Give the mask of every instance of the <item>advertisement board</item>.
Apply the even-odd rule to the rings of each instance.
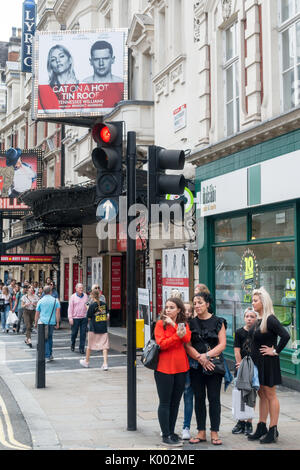
[[[81,31],[60,31],[54,32],[42,31],[36,32],[34,43],[34,95],[33,114],[35,118],[60,117],[101,116],[109,113],[120,101],[128,99],[128,51],[126,45],[127,30],[123,29],[113,30]]]
[[[41,186],[41,152],[34,150],[25,150],[10,148],[6,152],[0,151],[0,210],[28,210],[29,207],[23,203],[19,202],[17,198],[23,193],[29,190],[39,189]]]
[[[147,344],[150,339],[151,333],[150,335],[150,330],[151,316],[150,307],[149,290],[147,289],[138,288],[138,315],[139,319],[143,319],[144,321],[144,343]]]
[[[188,251],[181,249],[169,249],[167,250],[163,250],[162,255],[162,262],[163,268],[162,273],[163,307],[164,308],[166,302],[172,295],[172,290],[179,291],[183,301],[189,301],[189,264]]]

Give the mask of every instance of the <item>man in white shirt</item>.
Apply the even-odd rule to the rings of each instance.
[[[32,189],[32,186],[35,181],[37,177],[36,173],[33,170],[30,165],[22,161],[21,157],[22,153],[21,149],[17,148],[10,148],[6,153],[6,166],[14,166],[14,175],[13,182],[11,186],[8,191],[8,198],[16,198],[22,193],[28,190]]]

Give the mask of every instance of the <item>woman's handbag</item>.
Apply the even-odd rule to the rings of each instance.
[[[141,360],[144,366],[150,369],[155,370],[156,370],[158,364],[160,347],[159,346],[154,339],[150,339],[144,349],[141,358]]]
[[[217,356],[210,358],[210,362],[214,364],[214,366],[215,366],[213,370],[207,370],[203,369],[203,373],[206,375],[209,375],[218,374],[222,376],[224,376],[226,371],[225,369],[224,358],[222,353],[218,356]]]

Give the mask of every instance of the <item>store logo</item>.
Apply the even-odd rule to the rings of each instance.
[[[217,204],[216,203],[217,195],[216,186],[211,184],[211,185],[202,188],[202,208],[203,212],[211,211],[216,209],[217,208]]]

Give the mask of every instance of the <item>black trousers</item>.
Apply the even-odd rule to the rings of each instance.
[[[190,368],[190,372],[191,384],[194,392],[195,400],[195,412],[198,431],[206,430],[206,417],[207,413],[206,406],[206,393],[209,403],[209,412],[211,427],[211,431],[217,432],[219,431],[221,415],[221,404],[220,399],[222,379],[223,377],[219,374],[207,375],[203,373],[203,369],[200,365],[197,369]]]
[[[174,433],[178,412],[181,399],[185,388],[186,372],[174,374],[166,374],[156,371],[154,374],[159,398],[158,417],[163,437],[166,437]]]

